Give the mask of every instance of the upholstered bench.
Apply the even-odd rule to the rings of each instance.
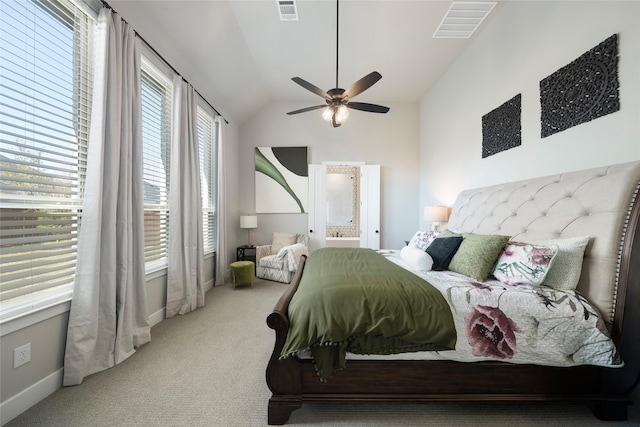
[[[250,261],[237,261],[230,264],[230,277],[232,282],[234,290],[237,285],[248,285],[252,287],[254,278],[254,274],[255,264]]]

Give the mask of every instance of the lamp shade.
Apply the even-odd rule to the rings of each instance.
[[[445,206],[425,206],[424,209],[423,219],[426,221],[439,222],[444,222],[448,220],[448,208]]]
[[[249,215],[247,216],[241,216],[240,219],[240,228],[245,229],[250,229],[257,228],[257,216],[253,215]]]

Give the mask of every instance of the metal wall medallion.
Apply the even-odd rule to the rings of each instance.
[[[540,82],[541,120],[541,137],[545,137],[619,110],[619,85],[617,73],[618,63],[617,33],[610,37],[569,64],[563,67]]]
[[[509,149],[521,145],[521,94],[519,94],[482,117],[482,133],[483,137],[482,146],[482,158],[484,158]]]

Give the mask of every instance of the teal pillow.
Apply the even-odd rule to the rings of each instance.
[[[509,240],[511,236],[493,235],[482,235],[467,233],[463,233],[463,240],[449,265],[449,270],[468,276],[480,282],[484,282],[492,271],[498,257],[502,250]]]

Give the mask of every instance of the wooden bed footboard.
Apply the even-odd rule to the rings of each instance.
[[[275,331],[275,345],[266,370],[266,381],[273,394],[268,403],[268,424],[285,424],[293,411],[306,403],[415,403],[438,402],[460,403],[579,402],[592,405],[596,417],[607,420],[626,420],[628,405],[632,404],[631,394],[638,385],[640,378],[640,263],[640,232],[637,225],[640,220],[640,201],[636,200],[629,219],[625,240],[622,247],[618,294],[616,300],[616,313],[612,327],[612,336],[625,364],[623,368],[606,368],[591,366],[563,368],[493,362],[464,363],[449,361],[378,361],[348,360],[346,369],[335,373],[326,383],[319,380],[312,362],[294,357],[279,359],[289,330],[288,305],[296,291],[303,273],[306,257],[302,259],[300,266],[293,280],[267,319],[267,325]]]
[[[275,330],[276,336],[275,345],[266,370],[266,382],[273,394],[269,401],[268,410],[268,421],[270,425],[274,424],[278,425],[283,424],[287,421],[292,411],[301,407],[302,403],[302,369],[298,359],[293,357],[281,360],[280,355],[285,343],[289,328],[288,307],[291,300],[298,287],[304,268],[307,257],[302,256],[296,273],[291,283],[278,301],[273,311],[267,318],[267,324],[270,328]]]

